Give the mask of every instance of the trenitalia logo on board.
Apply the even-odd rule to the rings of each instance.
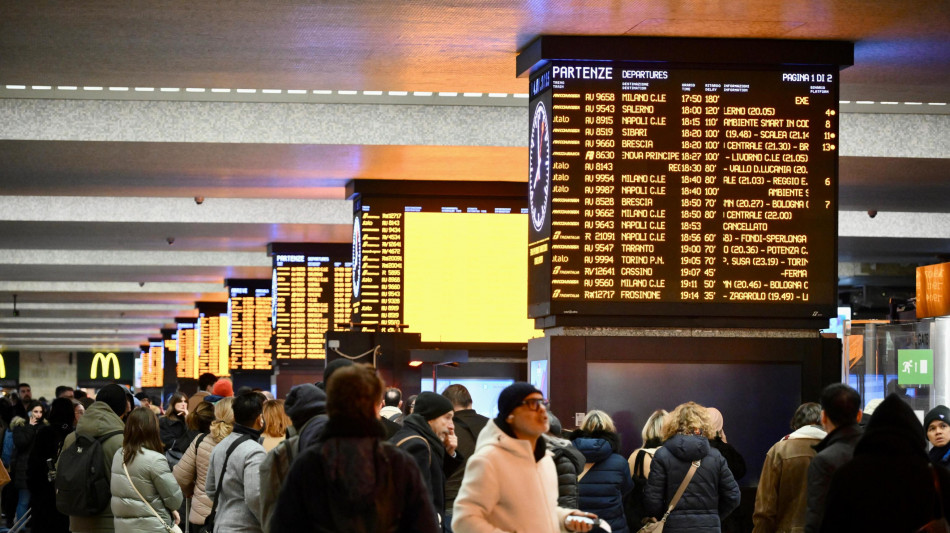
[[[110,383],[115,383],[131,385],[133,383],[135,354],[131,352],[117,352],[105,350],[93,352],[77,352],[77,381],[80,387],[100,387]]]

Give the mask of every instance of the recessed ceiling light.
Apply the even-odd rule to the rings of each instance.
[[[281,94],[283,90],[277,89],[264,89],[263,88],[262,93],[267,94]]]
[[[908,105],[922,105],[922,102],[906,102],[903,104]]]
[[[441,97],[457,97],[459,93],[455,92],[440,92],[437,94]]]
[[[895,101],[881,101],[883,102],[879,102],[883,105],[896,105],[899,103]]]
[[[7,90],[8,89],[15,90],[21,90],[26,89],[26,85],[6,85]]]
[[[948,104],[941,102],[940,102],[929,102],[928,105],[935,106],[944,106]]]
[[[506,93],[489,93],[488,96],[494,98],[505,98],[509,95]]]
[[[343,95],[354,95],[358,94],[358,92],[354,90],[340,90],[339,89],[338,94]]]
[[[73,91],[78,90],[78,86],[58,86],[57,88],[58,90],[67,91]]]
[[[526,93],[515,93],[513,96],[516,98],[528,98],[528,94]]]
[[[313,94],[328,95],[332,94],[332,91],[330,90],[313,90]]]
[[[30,87],[34,90],[51,90],[52,88],[51,86],[39,85],[34,85]]]
[[[373,90],[371,91],[363,91],[363,94],[369,96],[378,96],[383,94],[383,91]]]
[[[432,96],[433,94],[432,92],[428,91],[418,91],[413,93],[414,96]]]
[[[179,92],[180,90],[180,88],[163,87],[164,88],[160,88],[160,91],[163,92]]]
[[[83,90],[88,91],[102,91],[104,87],[98,86],[85,86],[84,85]]]
[[[856,104],[861,104],[863,105],[872,104],[876,103],[873,101],[856,101]]]
[[[389,90],[388,95],[393,96],[407,96],[409,92],[405,91],[390,91]]]
[[[127,91],[130,89],[127,87],[110,86],[109,89],[110,91],[123,92]]]
[[[287,90],[288,95],[289,94],[307,94],[307,91],[305,90],[300,90],[291,89]]]
[[[205,89],[203,88],[185,88],[186,92],[201,93],[205,92]]]
[[[462,94],[465,97],[482,97],[484,93],[474,92],[466,92]]]
[[[152,87],[136,87],[133,89],[137,92],[154,92],[155,89]]]
[[[232,89],[226,88],[212,88],[211,91],[213,93],[230,93]]]
[[[251,94],[255,93],[258,91],[255,89],[236,89],[236,93]]]

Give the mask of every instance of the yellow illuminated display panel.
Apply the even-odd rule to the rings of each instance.
[[[527,214],[500,214],[405,212],[404,243],[404,318],[411,331],[421,332],[423,342],[524,342],[539,334],[526,313],[527,289],[527,256],[524,252],[528,231]]]

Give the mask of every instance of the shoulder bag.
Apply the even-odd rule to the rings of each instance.
[[[212,501],[212,507],[202,526],[198,529],[198,533],[213,533],[218,497],[221,493],[224,476],[230,456],[240,444],[251,439],[251,435],[245,434],[238,438],[231,444],[226,453],[217,482],[215,496]]]
[[[125,461],[123,459],[123,467],[125,474],[133,489],[139,497],[146,505],[160,522],[164,528],[169,533],[182,533],[182,531],[177,524],[168,525],[164,520],[152,506],[138,490],[135,486],[127,468]]]
[[[684,493],[686,488],[700,465],[700,461],[693,461],[684,479],[681,483],[670,504],[667,510],[663,516],[659,521],[649,523],[643,526],[638,533],[661,533],[665,525],[667,519]]]

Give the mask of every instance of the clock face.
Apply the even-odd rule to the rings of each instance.
[[[354,298],[359,298],[360,294],[361,272],[361,230],[360,217],[355,217],[353,225],[352,248],[352,288]]]
[[[529,148],[529,191],[530,213],[532,225],[535,231],[542,231],[546,217],[548,201],[550,196],[551,179],[551,140],[546,109],[542,101],[536,106],[532,121]]]

